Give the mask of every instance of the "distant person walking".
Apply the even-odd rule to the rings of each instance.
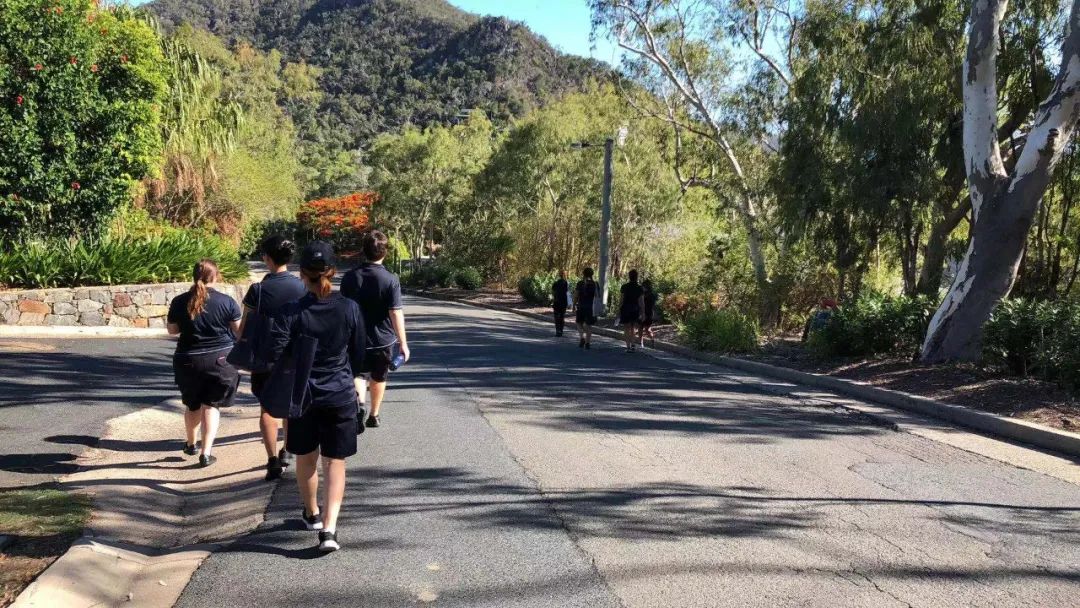
[[[168,334],[179,336],[173,360],[175,382],[180,390],[182,402],[187,408],[185,415],[186,442],[183,452],[190,456],[199,455],[200,466],[207,467],[217,461],[212,451],[220,420],[219,408],[232,406],[239,381],[238,371],[225,360],[239,334],[241,308],[232,298],[211,288],[220,278],[218,267],[213,260],[203,259],[195,265],[193,274],[194,282],[189,291],[176,297],[171,301],[167,317]],[[196,446],[195,430],[201,425],[201,446]]]
[[[411,356],[407,340],[400,283],[398,277],[385,268],[383,263],[388,251],[388,238],[381,231],[373,231],[365,235],[363,242],[364,263],[344,276],[341,285],[341,293],[354,301],[360,306],[367,328],[367,351],[360,371],[366,374],[371,395],[371,410],[365,424],[369,428],[380,427],[380,412],[386,389],[388,375],[397,349],[406,363]],[[357,381],[361,403],[364,399],[364,381]]]
[[[624,329],[624,339],[628,353],[635,352],[637,332],[644,319],[644,290],[638,281],[638,270],[630,270],[628,274],[628,282],[621,287],[620,323]]]
[[[303,415],[289,420],[286,449],[296,455],[296,475],[303,506],[302,516],[307,529],[319,531],[319,550],[329,552],[339,549],[336,524],[344,497],[345,483],[345,459],[357,453],[357,396],[353,370],[365,353],[366,335],[362,314],[356,303],[332,291],[331,280],[336,271],[333,250],[328,244],[316,241],[304,248],[300,259],[301,276],[308,293],[298,301],[284,307],[273,323],[270,358],[276,361],[303,335],[317,340],[314,361],[308,383],[309,395]],[[319,513],[317,464],[322,455],[326,488],[323,512]]]
[[[593,279],[593,268],[587,267],[582,272],[582,279],[576,284],[576,321],[579,332],[579,348],[591,349],[592,326],[596,323],[597,319],[594,313],[594,299],[599,297],[598,286]]]
[[[658,296],[653,287],[651,280],[646,279],[642,283],[643,293],[644,312],[639,334],[641,347],[644,348],[645,344],[646,333],[651,340],[655,340],[652,326],[656,318],[656,307],[658,300]]]
[[[244,316],[240,325],[240,335],[244,336],[244,330],[249,317],[258,314],[272,319],[287,304],[297,301],[309,293],[302,280],[288,272],[287,266],[295,254],[296,246],[292,241],[280,235],[274,235],[265,239],[261,244],[262,259],[269,269],[261,282],[252,284],[243,300]],[[278,479],[287,465],[289,452],[283,448],[279,451],[277,447],[278,430],[282,422],[273,417],[263,407],[260,418],[260,430],[267,455],[266,480]],[[262,402],[262,390],[270,376],[269,371],[252,371],[251,376],[251,389],[254,396]],[[289,432],[285,424],[285,433]]]
[[[566,278],[566,274],[565,270],[559,270],[559,278],[552,284],[552,292],[553,310],[556,334],[557,338],[563,336],[564,330],[566,313],[570,304],[569,284]]]

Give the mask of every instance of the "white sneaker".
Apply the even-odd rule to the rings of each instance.
[[[336,551],[340,549],[340,545],[336,538],[336,533],[332,531],[326,531],[324,530],[319,532],[319,550],[322,552],[327,553]]]

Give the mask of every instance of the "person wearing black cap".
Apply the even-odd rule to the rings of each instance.
[[[303,415],[290,419],[285,449],[296,455],[296,476],[303,504],[303,520],[308,529],[319,531],[319,550],[329,552],[339,549],[336,525],[344,495],[345,483],[345,458],[357,453],[358,397],[354,384],[353,367],[363,358],[366,347],[366,332],[362,314],[356,303],[332,291],[331,280],[336,271],[333,250],[328,244],[316,241],[305,247],[300,258],[301,277],[308,291],[299,301],[285,306],[273,322],[270,358],[276,361],[300,335],[316,339],[318,343],[308,385],[309,393]],[[323,458],[326,487],[324,507],[320,516],[318,504],[318,479],[317,466],[320,454]]]
[[[292,241],[281,235],[271,235],[261,242],[262,260],[270,270],[259,283],[252,284],[243,300],[244,314],[240,327],[240,335],[244,336],[244,328],[251,315],[261,315],[270,319],[286,304],[299,300],[307,293],[307,288],[299,278],[288,272],[287,266],[295,254],[296,246]],[[263,408],[260,419],[260,430],[268,458],[266,480],[279,479],[288,461],[288,450],[277,450],[277,439],[280,422]],[[270,372],[252,371],[251,376],[251,389],[254,396],[261,401],[262,390],[270,376]]]

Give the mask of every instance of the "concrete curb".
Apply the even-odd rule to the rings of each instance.
[[[697,351],[681,345],[655,340],[655,349],[685,357],[747,372],[823,389],[858,399],[943,420],[969,429],[1075,457],[1080,457],[1080,435],[1025,421],[1005,417],[894,390],[876,387],[860,382],[786,368],[729,356]],[[406,288],[409,295],[511,313],[547,323],[553,322],[549,316],[497,305],[469,302],[441,294]],[[608,328],[594,327],[593,333],[622,340],[622,332]]]
[[[97,326],[22,326],[0,325],[0,338],[166,338],[170,337],[164,328],[144,328]]]

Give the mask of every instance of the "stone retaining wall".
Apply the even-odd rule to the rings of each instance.
[[[171,283],[169,284],[111,286],[12,291],[0,291],[0,324],[31,326],[102,326],[151,328],[164,327],[170,301],[176,296],[189,290],[191,283]],[[248,283],[238,284],[217,284],[213,288],[240,301],[246,291]]]

